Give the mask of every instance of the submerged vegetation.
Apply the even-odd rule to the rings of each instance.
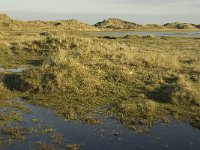
[[[190,123],[195,127],[200,128],[200,48],[200,38],[166,37],[143,36],[129,35],[124,37],[112,38],[98,37],[89,33],[79,32],[63,32],[63,28],[70,28],[69,25],[79,29],[77,21],[72,20],[68,23],[64,21],[58,22],[39,23],[42,27],[32,33],[25,30],[32,27],[30,24],[37,24],[32,22],[22,30],[15,29],[12,24],[13,31],[1,27],[4,23],[0,22],[1,29],[0,34],[0,67],[11,68],[18,66],[26,67],[28,69],[20,73],[0,73],[0,110],[8,107],[14,110],[6,114],[0,111],[0,141],[2,141],[2,133],[21,138],[25,130],[20,128],[1,128],[5,125],[9,126],[13,122],[19,122],[24,119],[18,114],[18,110],[28,111],[25,106],[14,101],[14,97],[20,96],[31,103],[54,109],[53,110],[59,115],[69,120],[80,120],[86,123],[96,124],[102,123],[100,115],[108,115],[112,116],[131,129],[138,131],[143,131],[150,128],[156,123],[161,121],[166,123],[170,121],[170,117],[182,121],[186,121]],[[0,19],[9,20],[6,16],[1,15]],[[88,25],[86,28],[92,30],[95,28]],[[68,145],[68,149],[72,149],[74,145]],[[48,28],[50,24],[56,26],[53,28]],[[79,149],[79,145],[75,145],[74,149]],[[44,143],[40,145],[47,147]],[[153,27],[157,25],[147,25]]]

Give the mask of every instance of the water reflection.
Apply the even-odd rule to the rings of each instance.
[[[164,150],[166,149],[175,150],[179,149],[184,150],[199,150],[200,144],[200,130],[193,127],[186,123],[178,123],[174,121],[168,125],[157,124],[151,129],[149,133],[143,133],[139,134],[135,133],[127,128],[117,121],[110,118],[104,118],[104,123],[100,125],[90,125],[84,124],[80,122],[66,121],[65,119],[57,117],[51,110],[41,107],[31,105],[27,103],[26,104],[33,112],[30,114],[23,114],[24,118],[24,122],[20,124],[25,127],[32,127],[35,123],[31,122],[33,118],[37,118],[41,121],[41,125],[45,126],[49,126],[55,128],[58,132],[62,133],[69,143],[83,143],[81,149],[86,150],[94,149],[99,150],[105,149],[106,150],[131,150],[135,149],[140,150],[146,149],[151,150],[161,149]],[[36,135],[31,137],[27,140],[10,146],[4,147],[4,150],[10,150],[27,149],[30,145],[30,143],[37,141],[44,141],[48,142],[51,140],[45,135]],[[18,101],[22,101],[19,98]]]
[[[8,72],[13,73],[19,73],[25,71],[23,70],[27,70],[25,68],[21,68],[11,69],[0,68],[0,73],[10,73]]]
[[[94,32],[95,35],[105,36],[118,37],[123,37],[127,35],[140,35],[145,36],[149,35],[156,36],[166,36],[181,37],[200,37],[200,31],[194,32],[143,32],[127,31],[124,31],[120,32]]]

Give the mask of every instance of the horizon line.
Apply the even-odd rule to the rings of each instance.
[[[141,25],[150,24],[154,24],[163,25],[167,23],[173,23],[178,22],[183,23],[200,24],[200,23],[194,23],[190,21],[181,21],[181,19],[174,20],[172,19],[174,21],[168,21],[161,23],[151,23],[153,22],[145,23],[141,23],[138,21],[133,21],[133,19],[123,18],[125,17],[121,15],[131,15],[128,17],[137,15],[140,16],[140,15],[147,16],[154,16],[169,15],[173,15],[171,14],[164,13],[162,14],[156,14],[130,13],[88,13],[76,13],[70,12],[72,13],[66,12],[42,12],[24,11],[0,11],[0,14],[5,14],[9,16],[10,18],[23,21],[55,21],[72,20],[70,19],[78,20],[78,21],[92,25],[97,24],[95,23],[101,22],[105,20],[107,20],[111,18],[118,19],[125,21],[127,21],[132,23],[143,24]],[[83,20],[88,18],[86,17],[79,19],[80,16],[78,18],[77,16],[71,17],[68,16],[64,17],[62,15],[62,19],[59,19],[60,15],[57,20],[55,17],[55,16],[50,19],[49,15],[46,19],[45,17],[45,19],[40,16],[41,17],[35,17],[36,19],[33,17],[28,19],[24,16],[22,15],[17,17],[11,13],[16,13],[20,14],[23,13],[40,14],[56,14],[68,15],[66,14],[72,15],[88,15],[92,16],[97,15],[117,15],[119,16],[109,17],[111,16],[105,17],[104,18],[105,19],[99,19],[99,21],[95,21],[94,23],[90,23],[87,21],[83,21]],[[176,15],[197,15],[199,14],[192,13],[190,14],[173,14]],[[102,18],[104,17],[100,17]]]

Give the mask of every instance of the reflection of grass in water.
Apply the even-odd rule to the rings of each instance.
[[[32,127],[24,127],[24,126],[23,122],[28,120],[24,120],[23,115],[27,113],[27,115],[32,112],[31,111],[24,103],[16,101],[15,98],[18,95],[14,92],[7,89],[10,87],[6,88],[5,83],[5,77],[10,76],[14,77],[15,76],[19,76],[15,74],[6,74],[2,73],[0,76],[1,76],[0,85],[0,133],[0,146],[5,146],[9,145],[14,144],[18,141],[22,141],[30,139],[28,138],[35,135],[35,134],[40,135],[45,135],[45,136],[50,138],[51,134],[55,134],[55,130],[52,128],[48,127],[48,126],[44,128],[40,121],[36,118],[34,118],[30,121],[33,121]],[[52,140],[54,137],[55,141],[55,142],[51,144],[53,148],[54,147],[62,147],[66,147],[67,145],[64,140],[56,141],[57,138],[58,140],[58,136],[56,137],[57,136],[53,137],[52,136]],[[38,146],[42,148],[43,148],[44,144],[43,146]]]
[[[27,133],[29,133],[29,129],[18,126],[13,126],[14,123],[20,124],[23,120],[21,113],[18,112],[21,111],[27,113],[31,111],[27,108],[27,107],[20,103],[13,100],[12,100],[15,94],[14,94],[6,88],[4,86],[2,83],[1,77],[0,82],[0,124],[0,145],[4,145],[11,144],[15,141],[18,140],[24,140],[26,136]]]

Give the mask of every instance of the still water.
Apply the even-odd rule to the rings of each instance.
[[[24,102],[19,98],[17,100],[22,103],[25,103],[32,111],[32,113],[27,113],[23,114],[24,120],[21,124],[24,127],[32,127],[35,123],[31,120],[34,118],[38,118],[42,122],[40,126],[45,126],[54,128],[58,132],[62,133],[67,142],[72,143],[82,144],[81,149],[84,150],[146,150],[144,149],[151,150],[199,150],[200,146],[200,130],[193,127],[187,123],[178,123],[174,121],[167,125],[159,124],[155,125],[148,133],[135,133],[129,129],[125,127],[119,122],[110,117],[106,117],[103,119],[104,123],[100,125],[90,125],[79,122],[67,121],[65,119],[57,117],[51,110],[38,106],[32,105],[28,103]],[[3,150],[20,150],[27,149],[30,147],[30,143],[34,143],[36,141],[44,141],[48,143],[50,140],[48,136],[44,135],[33,135],[26,140],[9,146],[3,147]]]
[[[145,36],[149,35],[156,36],[166,36],[181,37],[200,37],[200,31],[194,32],[142,32],[128,31],[125,31],[121,32],[96,32],[93,34],[103,36],[119,37],[123,37],[127,35],[138,35]]]
[[[12,69],[8,69],[2,68],[0,66],[0,73],[19,73],[25,71],[26,69],[22,67],[23,68],[19,67],[21,68]]]

